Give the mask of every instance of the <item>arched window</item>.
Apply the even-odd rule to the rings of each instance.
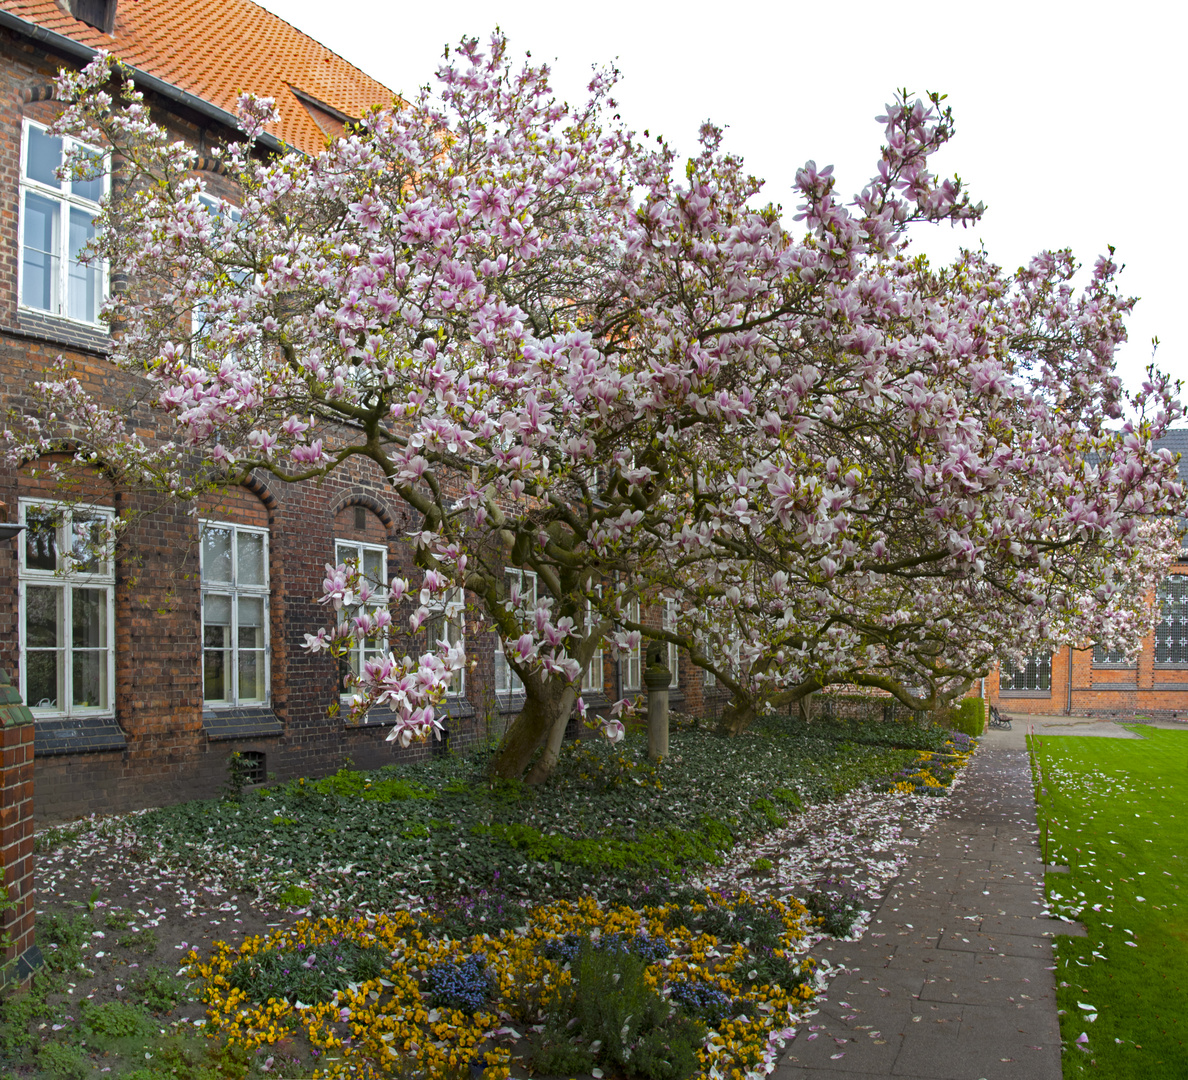
[[[219,521],[201,522],[201,564],[204,703],[208,706],[262,705],[269,699],[269,640],[268,530]]]
[[[38,718],[112,715],[114,675],[114,560],[112,549],[114,514],[110,508],[21,500],[20,515],[27,528],[20,550],[21,672],[23,697]]]
[[[1094,644],[1093,662],[1094,666],[1133,666],[1124,651],[1119,649],[1107,650],[1104,646]]]
[[[1156,600],[1161,618],[1155,634],[1155,660],[1156,664],[1177,665],[1188,665],[1188,575],[1171,575],[1158,585]]]
[[[1051,653],[1045,653],[1028,656],[1021,665],[1016,666],[1008,661],[1003,661],[1001,667],[1000,689],[1004,691],[1051,691]]]

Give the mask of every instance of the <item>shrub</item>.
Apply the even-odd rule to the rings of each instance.
[[[954,730],[971,737],[977,737],[982,735],[985,725],[985,709],[983,699],[979,697],[963,698],[957,707],[952,712],[950,723]]]
[[[537,1072],[569,1075],[591,1071],[596,1063],[631,1077],[645,1077],[654,1080],[683,1080],[698,1071],[696,1049],[705,1038],[705,1025],[673,1009],[645,979],[646,961],[631,953],[617,950],[596,950],[586,943],[582,947],[573,966],[573,982],[563,988],[560,1000],[533,1049],[532,1064]]]

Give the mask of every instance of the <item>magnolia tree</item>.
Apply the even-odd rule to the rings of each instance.
[[[654,184],[639,218],[644,228],[629,257],[645,317],[630,344],[636,368],[662,369],[675,354],[689,359],[671,378],[651,443],[663,449],[647,481],[663,492],[669,515],[642,524],[657,556],[638,565],[635,583],[682,594],[687,604],[680,626],[663,635],[716,675],[734,697],[724,720],[735,731],[760,707],[793,702],[833,682],[878,687],[915,708],[934,708],[964,692],[999,656],[1094,640],[1135,648],[1154,617],[1149,595],[1179,548],[1172,522],[1184,511],[1173,455],[1151,445],[1180,414],[1173,385],[1152,369],[1140,393],[1128,399],[1113,369],[1132,301],[1117,292],[1113,256],[1100,259],[1079,295],[1071,282],[1078,268],[1068,252],[1044,253],[1014,274],[1005,274],[980,253],[967,252],[941,272],[903,254],[904,224],[915,217],[966,219],[977,214],[954,186],[933,182],[926,157],[952,133],[949,115],[922,103],[899,101],[882,117],[888,137],[878,175],[848,211],[834,197],[832,177],[810,164],[796,176],[810,235],[794,241],[772,212],[745,210],[756,188],[737,160],[716,153],[717,132],[705,131],[706,152],[688,168],[688,189]]]
[[[318,478],[366,458],[424,523],[415,545],[420,581],[395,580],[380,597],[352,566],[328,566],[323,598],[334,614],[306,647],[343,656],[356,639],[382,637],[389,646],[354,678],[357,709],[389,703],[399,718],[392,736],[407,741],[435,730],[447,684],[466,658],[445,644],[418,652],[427,619],[463,587],[496,632],[526,695],[495,760],[498,774],[519,776],[544,743],[536,777],[548,774],[578,696],[581,673],[601,644],[623,652],[652,636],[680,644],[731,691],[736,728],[756,710],[838,680],[885,687],[913,702],[937,699],[974,675],[1002,642],[1024,648],[1080,632],[1135,634],[1134,600],[1163,563],[1152,522],[1180,507],[1172,462],[1149,444],[1178,413],[1169,384],[1153,373],[1134,422],[1110,428],[1127,406],[1111,365],[1129,302],[1116,294],[1112,261],[1101,261],[1083,297],[1072,296],[1070,256],[1045,256],[1013,276],[971,253],[941,272],[902,252],[912,222],[968,222],[980,215],[957,183],[933,176],[927,160],[953,133],[941,101],[896,100],[882,119],[887,139],[874,179],[848,209],[837,201],[830,172],[809,164],[795,178],[808,235],[794,236],[711,126],[680,179],[666,145],[640,143],[614,116],[613,73],[595,74],[588,104],[574,112],[551,98],[545,68],[512,69],[499,36],[485,55],[469,40],[439,72],[440,95],[370,115],[317,156],[260,157],[252,142],[273,116],[267,101],[242,102],[247,141],[225,148],[222,167],[243,193],[236,207],[209,196],[187,149],[154,123],[132,82],[106,57],[60,80],[61,130],[108,149],[118,166],[95,251],[133,285],[108,301],[116,364],[142,375],[173,441],[142,442],[64,371],[40,386],[53,422],[13,436],[14,458],[53,450],[66,424],[79,459],[186,497],[261,470],[287,483]],[[662,595],[683,599],[678,625],[660,631],[628,616]],[[507,565],[536,573],[535,601],[504,577]],[[605,731],[620,737],[619,704]]]

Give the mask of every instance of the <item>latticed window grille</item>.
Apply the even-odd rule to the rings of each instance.
[[[1008,661],[1004,660],[1001,667],[1001,690],[1051,690],[1051,653],[1030,655],[1022,665],[1017,667]]]
[[[1108,650],[1100,645],[1094,645],[1093,661],[1094,665],[1124,665],[1130,663],[1126,654],[1123,650]]]
[[[1172,575],[1159,584],[1156,596],[1162,618],[1155,633],[1155,662],[1162,664],[1188,664],[1188,575]]]

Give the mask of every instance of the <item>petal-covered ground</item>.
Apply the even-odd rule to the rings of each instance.
[[[327,781],[289,784],[235,803],[222,801],[86,822],[40,836],[39,908],[55,925],[41,940],[78,958],[45,1003],[47,1022],[25,1058],[35,1062],[55,1040],[79,1037],[89,1013],[109,1002],[157,1003],[161,1029],[209,1033],[225,1051],[214,1075],[416,1075],[501,1076],[623,1072],[629,1058],[636,1075],[762,1076],[825,976],[807,954],[822,932],[857,934],[924,829],[933,822],[968,749],[930,734],[934,750],[855,745],[850,739],[674,740],[674,761],[654,770],[631,745],[610,755],[578,747],[554,794],[510,789],[475,796],[458,783],[457,764],[428,773],[341,774]],[[554,798],[579,805],[568,821],[548,829]],[[144,989],[167,972],[179,1001]],[[592,1014],[583,1000],[628,1003]],[[126,1060],[118,1052],[107,1067],[120,1076]],[[720,746],[731,761],[711,760]]]

